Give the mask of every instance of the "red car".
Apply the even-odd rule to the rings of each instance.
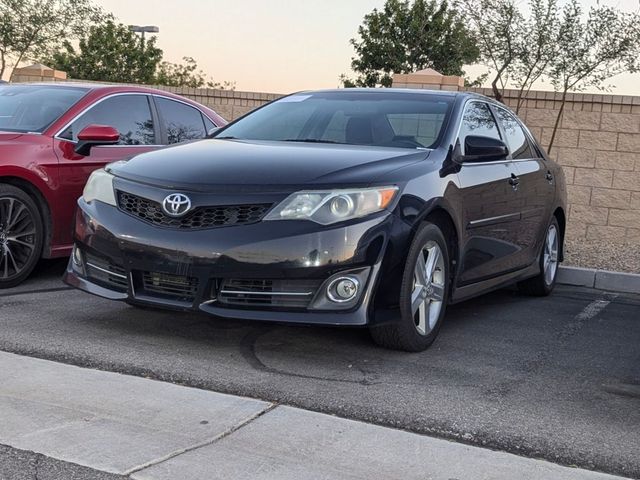
[[[40,259],[68,256],[72,248],[72,222],[76,204],[90,173],[108,163],[129,158],[143,152],[179,142],[204,138],[210,130],[225,125],[226,121],[209,108],[170,93],[141,87],[71,84],[24,84],[20,85],[0,85],[0,289],[14,286],[26,279]]]

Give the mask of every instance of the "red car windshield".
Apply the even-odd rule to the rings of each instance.
[[[41,133],[87,93],[88,89],[76,87],[36,85],[6,85],[0,87],[0,130],[4,131],[25,133],[32,132]]]

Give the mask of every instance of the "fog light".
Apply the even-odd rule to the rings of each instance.
[[[74,245],[72,257],[74,265],[78,267],[82,267],[83,265],[82,252],[75,246]]]
[[[327,288],[327,295],[330,300],[337,303],[347,302],[355,298],[358,293],[360,283],[358,279],[354,277],[339,277],[332,281]]]
[[[84,263],[82,254],[81,250],[74,245],[71,258],[72,258],[72,265],[74,270],[82,275],[84,272]]]

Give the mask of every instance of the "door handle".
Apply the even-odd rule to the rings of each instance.
[[[511,176],[511,178],[509,180],[509,184],[516,190],[520,182],[519,177],[512,173]]]

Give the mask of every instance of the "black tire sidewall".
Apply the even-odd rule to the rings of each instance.
[[[22,190],[12,185],[0,184],[0,198],[13,198],[19,201],[25,205],[33,219],[36,232],[35,234],[36,238],[34,250],[31,257],[22,272],[17,276],[8,280],[0,279],[0,289],[15,287],[24,281],[30,275],[40,259],[44,241],[43,220],[39,209],[35,201],[26,193]]]

